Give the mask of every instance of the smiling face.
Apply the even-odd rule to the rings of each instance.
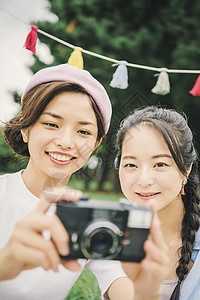
[[[178,199],[182,202],[180,192],[184,178],[185,178],[178,168],[174,160],[164,139],[158,130],[149,125],[141,124],[138,127],[132,128],[127,132],[123,141],[122,148],[121,159],[119,169],[119,177],[123,193],[128,199],[140,205],[146,205],[148,200],[155,199],[156,203],[156,208],[158,211],[164,208],[174,201]]]
[[[90,98],[85,94],[69,92],[62,92],[53,98],[51,102],[46,107],[34,125],[22,130],[22,134],[24,142],[28,143],[30,158],[28,166],[25,172],[30,174],[33,180],[39,178],[44,181],[48,177],[60,179],[68,177],[82,167],[88,160],[97,145],[97,138],[98,130],[96,117],[91,105]]]

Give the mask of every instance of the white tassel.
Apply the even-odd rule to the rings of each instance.
[[[114,64],[111,66],[118,66],[114,74],[113,75],[112,82],[111,80],[110,86],[114,88],[125,89],[128,87],[128,74],[127,65],[126,67],[127,62],[125,61],[120,61],[119,64]]]
[[[165,95],[169,93],[170,91],[170,86],[169,77],[166,71],[168,69],[163,68],[161,72],[159,73],[161,74],[157,74],[154,76],[158,76],[158,79],[155,86],[154,87],[151,91],[156,94],[163,95]]]

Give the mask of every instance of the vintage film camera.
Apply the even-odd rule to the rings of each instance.
[[[69,202],[62,201],[57,204],[56,213],[66,229],[69,235],[69,243],[70,253],[66,256],[61,256],[62,259],[70,260],[79,258],[94,259],[105,259],[135,262],[139,262],[144,258],[145,254],[143,249],[143,245],[148,236],[152,218],[152,210],[147,208],[133,205],[126,199],[121,199],[119,203],[96,200]]]

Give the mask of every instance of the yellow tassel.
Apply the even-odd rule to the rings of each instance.
[[[68,61],[68,64],[74,66],[78,68],[83,69],[83,59],[81,51],[82,51],[82,48],[78,47],[77,46],[71,54]]]

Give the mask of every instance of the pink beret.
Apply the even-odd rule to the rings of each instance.
[[[34,74],[34,75],[28,84],[22,96],[22,103],[25,96],[31,89],[40,84],[55,81],[64,81],[77,84],[81,86],[89,93],[96,103],[102,115],[104,123],[105,131],[107,133],[109,128],[112,112],[111,102],[105,89],[88,71],[79,69],[79,68],[66,64],[50,67],[41,70]]]

